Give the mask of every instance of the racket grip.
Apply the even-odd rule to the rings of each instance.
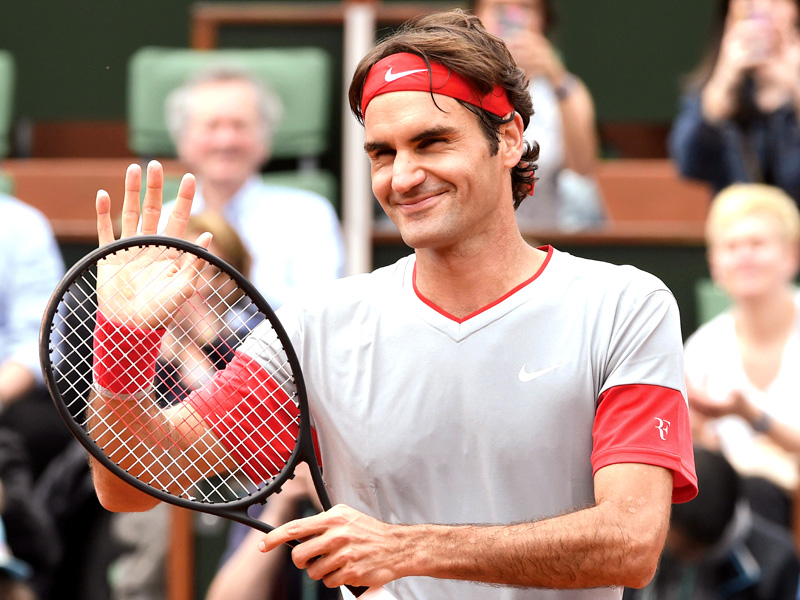
[[[354,597],[358,598],[363,594],[369,589],[368,587],[354,586],[346,585],[345,587],[351,592]]]

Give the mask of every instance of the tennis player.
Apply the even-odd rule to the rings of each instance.
[[[292,340],[305,375],[327,488],[337,506],[321,514],[285,524],[263,538],[259,548],[266,552],[291,539],[303,541],[292,551],[295,563],[328,585],[384,586],[399,599],[620,599],[623,586],[642,587],[652,578],[665,539],[671,502],[689,501],[697,492],[688,422],[678,311],[673,295],[657,278],[633,268],[580,259],[550,247],[532,248],[520,236],[513,210],[531,192],[538,148],[526,146],[522,134],[533,111],[526,81],[502,41],[486,32],[476,18],[456,10],[423,17],[377,45],[359,64],[350,89],[351,108],[365,126],[374,194],[414,253],[391,266],[328,284],[323,290],[281,308],[279,315]],[[115,510],[142,510],[155,502],[97,467],[94,479],[101,502]],[[108,194],[100,191],[97,202],[100,242],[112,240]],[[154,189],[146,197],[141,230],[149,234],[160,205]],[[180,235],[192,194],[184,193],[172,215],[170,233]],[[216,420],[212,403],[200,413],[221,441],[234,433]],[[138,199],[138,173],[129,169],[126,190]],[[243,345],[258,360],[258,339]],[[152,166],[151,185],[158,186],[158,166]],[[135,356],[155,358],[145,347]],[[152,336],[142,331],[142,346]]]

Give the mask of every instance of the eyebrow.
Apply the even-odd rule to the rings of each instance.
[[[412,137],[410,141],[416,143],[429,139],[452,135],[455,133],[456,129],[452,127],[443,125],[426,129]],[[389,149],[390,149],[390,145],[384,142],[368,142],[370,141],[364,143],[364,150],[368,153]]]

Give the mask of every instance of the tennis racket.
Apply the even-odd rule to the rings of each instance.
[[[301,461],[307,463],[321,504],[326,509],[331,507],[316,455],[304,382],[298,360],[288,337],[269,305],[241,273],[200,246],[173,237],[138,236],[118,240],[91,252],[71,268],[54,291],[45,314],[40,335],[40,357],[47,386],[59,412],[74,436],[102,465],[134,487],[164,502],[230,519],[268,533],[273,527],[249,516],[246,509],[279,491]],[[367,588],[348,588],[356,598]]]

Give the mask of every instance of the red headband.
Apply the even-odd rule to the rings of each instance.
[[[437,93],[461,100],[485,110],[501,118],[506,116],[514,110],[504,89],[497,84],[489,94],[481,96],[465,78],[438,63],[431,62],[430,76],[424,60],[420,56],[409,53],[396,53],[383,58],[372,66],[367,76],[362,93],[361,110],[362,115],[366,113],[367,106],[375,96],[386,93],[400,91],[421,91]]]

